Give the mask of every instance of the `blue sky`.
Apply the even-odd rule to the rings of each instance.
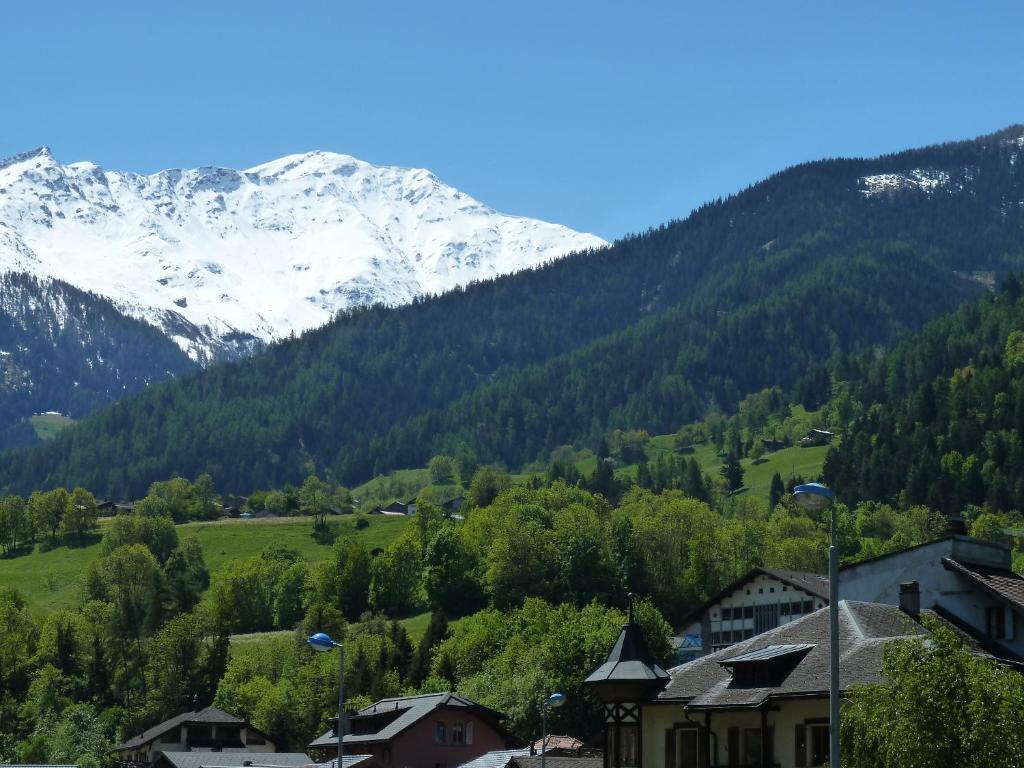
[[[90,159],[110,168],[151,172],[168,167],[208,164],[245,167],[289,153],[318,149],[344,152],[378,164],[420,165],[499,210],[553,220],[612,239],[686,214],[702,202],[729,193],[792,163],[826,156],[867,155],[986,133],[1024,119],[1021,59],[1024,2],[766,2],[730,0],[656,2],[569,1],[435,2],[32,2],[5,3],[0,49],[0,157],[47,143],[61,162]]]

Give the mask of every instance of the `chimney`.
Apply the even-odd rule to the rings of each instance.
[[[900,583],[900,593],[899,606],[901,610],[916,620],[919,618],[920,610],[920,589],[917,581],[911,581]]]

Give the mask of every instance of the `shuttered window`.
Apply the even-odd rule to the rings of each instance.
[[[795,743],[794,747],[795,757],[795,766],[802,768],[807,766],[807,741],[806,726],[803,724],[797,724],[795,727]]]

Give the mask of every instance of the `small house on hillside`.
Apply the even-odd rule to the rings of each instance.
[[[810,447],[826,445],[830,443],[834,437],[834,433],[830,431],[818,429],[811,429],[800,442],[801,447]]]
[[[343,741],[344,753],[370,754],[383,768],[400,768],[406,766],[458,766],[489,752],[517,747],[521,743],[502,726],[506,715],[449,692],[424,695],[383,699],[349,716]],[[309,750],[325,757],[335,757],[337,753],[337,721],[332,728],[309,745]]]
[[[114,748],[120,762],[127,763],[153,765],[162,752],[186,752],[195,751],[218,752],[276,752],[276,746],[272,739],[243,720],[213,706],[197,711],[185,712],[156,725],[129,739]]]
[[[394,501],[387,505],[379,508],[375,511],[380,514],[397,516],[398,515],[406,516],[415,514],[416,508],[415,499],[410,499],[406,501],[398,500]]]

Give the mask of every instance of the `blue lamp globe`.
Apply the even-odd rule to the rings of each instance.
[[[340,645],[334,641],[327,633],[319,632],[308,637],[307,641],[316,651],[328,651]]]
[[[557,708],[564,704],[566,700],[565,694],[558,692],[550,694],[545,703],[549,708]]]
[[[827,487],[819,483],[810,483],[796,486],[792,492],[802,507],[810,511],[819,511],[825,509],[833,503],[835,498],[834,492]]]

